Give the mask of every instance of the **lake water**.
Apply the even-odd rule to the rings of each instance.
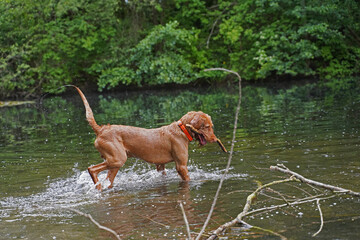
[[[208,144],[201,148],[195,142],[189,145],[189,169],[191,180],[188,184],[181,181],[172,164],[166,165],[167,177],[155,171],[155,167],[137,159],[129,159],[116,177],[113,189],[100,192],[96,191],[86,168],[102,161],[93,144],[95,136],[85,119],[85,112],[80,98],[74,89],[69,88],[64,97],[46,97],[40,107],[34,104],[0,108],[1,119],[0,150],[0,239],[109,239],[112,235],[97,228],[86,218],[71,212],[66,208],[74,208],[90,214],[100,223],[115,230],[124,239],[186,239],[186,231],[179,202],[183,202],[192,232],[199,232],[208,212],[228,159],[228,154],[223,153],[217,144]],[[242,211],[247,196],[256,189],[258,182],[263,184],[283,178],[284,174],[268,171],[269,166],[281,163],[310,179],[354,190],[360,191],[360,89],[358,83],[347,89],[325,87],[310,83],[299,86],[285,87],[247,86],[243,88],[243,98],[232,164],[223,186],[215,211],[208,227],[209,231],[234,218]],[[118,93],[90,94],[84,89],[98,124],[122,124],[150,128],[158,127],[176,121],[189,110],[201,110],[211,115],[215,126],[215,133],[230,151],[234,118],[238,98],[235,84],[231,87],[125,92]],[[251,216],[245,219],[249,224],[273,231],[289,239],[308,239],[319,229],[320,223],[319,213],[315,203],[286,208]],[[320,203],[324,217],[324,227],[316,239],[360,239],[360,198],[341,195]],[[288,199],[318,194],[322,191],[297,183],[291,183],[272,187]],[[280,239],[275,235],[264,230],[253,229],[244,233],[236,226],[226,231],[225,239]],[[253,209],[284,203],[279,195],[269,190],[262,193],[252,205]],[[100,176],[104,182],[105,173]]]

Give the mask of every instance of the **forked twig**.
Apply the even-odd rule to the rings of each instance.
[[[269,183],[258,187],[258,188],[247,197],[245,206],[244,206],[243,210],[237,217],[230,221],[222,225],[216,229],[208,239],[208,240],[212,240],[216,238],[222,232],[226,229],[238,223],[243,223],[243,219],[241,219],[247,215],[248,215],[251,205],[253,201],[257,196],[259,192],[263,189],[273,185],[291,181],[295,181],[295,179],[293,178],[283,179],[285,180],[274,181]],[[284,205],[288,206],[288,203]]]
[[[305,198],[294,202],[288,203],[257,209],[251,211],[245,212],[240,213],[237,217],[230,221],[218,227],[208,239],[208,240],[212,240],[218,238],[216,237],[226,229],[233,226],[238,223],[242,223],[244,221],[241,219],[247,216],[252,215],[259,212],[269,211],[290,206],[294,206],[312,202],[320,200],[324,200],[335,197],[335,194],[331,196],[322,198]]]
[[[320,200],[324,200],[332,198],[336,196],[336,195],[325,197],[319,197],[325,194],[321,194],[316,196],[311,196],[291,202],[287,202],[284,204],[274,206],[266,207],[249,211],[252,201],[257,195],[260,191],[260,190],[273,184],[285,182],[290,180],[294,180],[304,182],[304,183],[320,187],[331,190],[337,193],[342,193],[349,194],[355,196],[360,196],[360,192],[355,192],[351,190],[338,187],[308,179],[297,173],[292,171],[286,167],[282,165],[278,166],[271,166],[270,169],[279,171],[291,175],[290,179],[286,179],[282,181],[275,181],[265,185],[259,187],[251,194],[247,198],[247,200],[242,212],[235,218],[231,221],[224,224],[217,228],[213,233],[208,239],[214,239],[222,232],[226,229],[238,223],[242,222],[244,217],[260,212],[269,211],[289,206],[293,206],[297,205],[316,201],[319,210],[320,218],[321,222],[319,230],[312,235],[315,236],[320,233],[322,229],[324,224],[323,215],[320,206]]]

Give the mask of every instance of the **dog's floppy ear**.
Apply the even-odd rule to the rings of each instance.
[[[199,129],[204,125],[204,118],[200,115],[196,114],[190,122],[190,124],[188,125],[190,125],[194,128],[198,130]]]

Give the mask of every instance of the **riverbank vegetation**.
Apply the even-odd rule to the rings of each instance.
[[[128,85],[137,86],[145,86],[167,84],[186,84],[196,82],[210,82],[222,80],[226,74],[218,72],[203,72],[204,68],[219,67],[231,69],[240,73],[244,80],[272,79],[276,78],[313,77],[330,80],[336,85],[340,79],[357,75],[360,70],[360,3],[354,0],[339,1],[327,0],[320,1],[252,0],[234,1],[226,0],[210,1],[188,0],[154,1],[101,0],[97,1],[77,0],[0,0],[0,97],[31,97],[45,92],[54,93],[65,90],[57,87],[66,84],[94,86],[100,91]]]

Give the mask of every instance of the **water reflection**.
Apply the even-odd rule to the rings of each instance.
[[[91,214],[101,223],[116,230],[125,238],[185,238],[185,229],[178,201],[183,201],[192,229],[196,231],[205,218],[227,160],[227,155],[221,152],[215,143],[199,148],[195,143],[189,146],[189,170],[192,181],[187,185],[181,182],[173,166],[167,166],[167,177],[158,174],[154,167],[141,161],[128,160],[115,179],[115,188],[98,194],[85,168],[102,160],[93,145],[94,135],[86,121],[82,103],[77,94],[69,92],[69,97],[46,98],[41,109],[32,104],[7,108],[0,108],[2,129],[0,133],[0,193],[0,235],[6,238],[20,238],[37,239],[41,238],[86,239],[107,239],[109,235],[97,229],[87,220],[63,209],[67,207],[74,207]],[[256,187],[255,179],[265,183],[275,177],[273,173],[257,170],[278,163],[282,163],[306,176],[360,192],[360,140],[359,136],[360,122],[360,96],[358,87],[350,88],[342,95],[315,85],[311,84],[287,89],[274,90],[270,88],[249,86],[244,88],[242,106],[232,167],[226,181],[210,227],[216,227],[239,214],[248,192]],[[160,126],[179,119],[186,111],[201,110],[211,115],[215,126],[215,132],[229,150],[232,131],[233,117],[237,102],[237,93],[235,89],[212,89],[182,90],[156,92],[152,91],[99,95],[86,94],[99,124],[111,123],[133,125],[147,128]],[[336,236],[340,238],[355,239],[360,234],[356,215],[360,215],[360,202],[345,198],[341,198],[322,207],[329,221],[344,216],[344,222],[341,227],[327,223],[329,227],[323,230],[319,238],[328,239]],[[265,215],[251,219],[251,223],[275,230],[294,229],[283,234],[288,237],[308,236],[312,227],[301,229],[295,226],[314,222],[314,205],[286,213],[280,212],[275,216]],[[304,213],[300,220],[298,212]],[[356,220],[348,221],[352,217]]]
[[[112,226],[119,232],[128,237],[134,236],[135,238],[141,232],[140,235],[144,237],[151,237],[156,231],[156,235],[164,237],[170,237],[174,236],[171,232],[174,228],[180,230],[175,234],[175,238],[184,237],[183,233],[186,233],[178,226],[183,226],[183,220],[180,208],[179,207],[179,201],[183,201],[189,220],[192,222],[199,222],[199,214],[193,206],[193,202],[191,198],[189,184],[183,183],[179,183],[177,189],[171,189],[176,186],[171,186],[163,185],[149,191],[145,191],[137,194],[133,197],[138,200],[125,200],[117,197],[113,197],[107,201],[107,208],[103,209],[112,221]],[[138,230],[144,228],[148,229],[148,232],[142,232]]]

